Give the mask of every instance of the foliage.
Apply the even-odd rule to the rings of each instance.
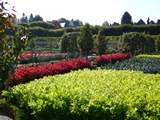
[[[155,75],[151,74],[145,74],[141,72],[128,71],[100,70],[79,70],[81,71],[72,72],[68,74],[62,75],[45,77],[42,79],[37,80],[24,85],[19,85],[4,93],[4,94],[9,102],[29,111],[36,119],[41,120],[47,119],[48,120],[58,119],[59,120],[107,120],[134,120],[156,120],[160,119],[160,101],[159,103],[160,95],[160,75],[158,74]]]
[[[66,53],[66,52],[72,54],[73,56],[77,56],[79,52],[78,43],[77,39],[79,34],[80,33],[74,32],[66,34],[64,34],[64,36],[62,37],[61,46],[61,52]]]
[[[16,69],[14,73],[15,74],[11,74],[8,81],[7,82],[8,85],[11,86],[16,85],[22,83],[28,82],[37,78],[39,78],[50,75],[60,74],[68,72],[72,70],[75,70],[85,68],[89,68],[91,67],[90,62],[83,58],[79,58],[75,59],[72,59],[68,61],[60,61],[56,63],[40,64],[41,65],[30,66],[26,67],[28,66],[22,66]]]
[[[23,49],[26,45],[27,35],[26,29],[24,28],[18,28],[18,29],[13,26],[13,21],[14,21],[16,17],[14,14],[14,9],[12,8],[11,10],[7,10],[5,7],[6,4],[10,4],[9,3],[1,1],[0,2],[0,27],[1,25],[0,30],[0,91],[5,88],[5,82],[8,76],[9,72],[11,72],[15,67],[18,60],[18,56],[19,54]],[[6,30],[10,30],[13,34],[13,36],[7,36],[6,32],[8,31]]]
[[[39,64],[31,66],[22,66],[16,69],[14,73],[10,75],[8,82],[7,82],[9,86],[11,86],[22,83],[28,82],[37,78],[40,78],[45,76],[50,75],[60,74],[68,72],[72,70],[75,70],[85,68],[92,68],[92,61],[88,60],[90,59],[80,58],[75,58],[77,59],[73,59],[61,61],[55,63]],[[117,53],[113,54],[106,54],[101,56],[97,56],[94,61],[93,61],[95,65],[100,66],[105,65],[111,62],[111,63],[115,63],[117,61],[121,61],[129,58],[130,57],[128,54],[120,53]]]
[[[142,71],[146,73],[160,73],[160,57],[156,55],[141,55],[139,56],[138,56],[134,58],[120,62],[118,62],[114,64],[108,64],[104,67],[102,68],[108,69],[123,70],[129,70]]]
[[[138,58],[144,58],[142,59],[149,58],[156,58],[160,59],[160,55],[156,54],[158,55],[151,54],[153,55],[149,54],[141,54],[135,57]]]
[[[98,66],[103,66],[110,63],[114,63],[118,61],[123,61],[121,60],[129,59],[131,56],[129,54],[123,53],[116,53],[112,54],[104,54],[100,56],[97,56],[96,59],[96,63],[94,63]]]
[[[34,16],[32,20],[33,22],[36,21],[43,21],[43,18],[39,15],[35,15],[35,18]]]
[[[125,51],[130,52],[134,55],[134,54],[147,53],[152,53],[156,52],[155,40],[149,35],[142,33],[138,33],[135,32],[131,33],[127,33],[123,35],[123,40],[122,38],[123,43],[122,46]]]
[[[154,53],[159,53],[160,51],[160,35],[151,35],[143,33],[137,33],[142,35],[140,36],[143,36],[142,42],[143,40],[144,42],[143,41],[144,49],[141,54],[143,53],[147,54]],[[107,48],[106,47],[106,52],[109,53],[118,52],[116,51],[121,52],[122,52],[126,51],[127,47],[125,44],[124,39],[124,35],[123,35],[121,36],[105,36],[105,40]],[[132,34],[132,33],[126,33],[125,35],[128,34]],[[136,33],[133,33],[133,35],[134,34]]]
[[[20,23],[23,23],[21,24],[26,23],[27,25],[28,22],[28,18],[25,14],[24,12],[22,15],[22,18],[20,19]]]
[[[29,29],[30,33],[31,31],[31,36],[36,37],[36,36],[39,37],[60,37],[64,34],[64,30],[63,29],[57,30],[45,29],[41,27],[32,27],[30,28]]]
[[[160,34],[160,25],[158,24],[156,25],[121,25],[113,27],[103,28],[103,29],[102,31],[105,36],[118,36],[124,34],[122,33],[135,32],[142,32],[152,35],[156,35]]]
[[[107,41],[105,40],[105,36],[103,35],[99,32],[99,33],[97,37],[97,45],[98,53],[101,55],[105,53],[106,51]]]
[[[29,22],[33,22],[34,17],[32,13],[31,13],[29,18]]]
[[[47,51],[45,50],[52,51],[56,51],[60,52],[61,44],[61,37],[32,37],[29,42],[28,44],[28,48],[27,46],[26,50],[39,51]]]
[[[81,54],[85,56],[86,56],[90,54],[91,54],[93,47],[93,39],[92,35],[91,26],[89,24],[85,24],[81,29],[80,35],[79,38],[79,45],[81,50]]]
[[[130,14],[127,12],[126,11],[122,17],[121,22],[121,24],[133,24],[132,18]]]
[[[27,115],[25,115],[23,111],[17,107],[8,103],[3,99],[0,99],[0,115],[6,115],[15,120],[28,120],[26,119]]]

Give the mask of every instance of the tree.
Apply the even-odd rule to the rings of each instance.
[[[35,15],[35,18],[34,16],[33,21],[43,21],[43,18],[39,15]]]
[[[28,23],[28,19],[26,15],[25,14],[24,12],[22,15],[22,18],[20,20],[21,23]]]
[[[63,38],[62,36],[61,47],[61,52],[66,52],[73,56],[74,56],[79,52],[77,38],[79,34],[80,33],[74,32],[70,33],[64,34]]]
[[[26,29],[24,28],[18,28],[14,27],[13,22],[16,18],[15,13],[15,11],[13,7],[11,10],[6,9],[5,6],[5,5],[9,4],[6,2],[0,1],[0,27],[1,25],[0,30],[0,94],[2,90],[6,88],[6,81],[8,77],[8,76],[11,72],[16,66],[18,62],[18,57],[21,52],[26,45],[27,41],[26,41],[28,37],[26,35]],[[9,30],[12,34],[11,35],[7,35],[7,31]]]
[[[106,45],[107,41],[105,40],[105,36],[100,32],[99,31],[97,38],[97,44],[98,52],[100,55],[105,53],[106,49]]]
[[[92,52],[93,46],[93,40],[91,26],[89,24],[85,24],[81,29],[80,32],[81,30],[79,38],[79,44],[81,51],[81,55],[87,56],[88,55]]]
[[[34,18],[32,13],[31,13],[29,18],[29,22],[33,22],[33,20]]]
[[[145,22],[141,19],[135,24],[140,25],[145,25]]]
[[[121,24],[133,24],[132,18],[130,14],[127,12],[126,11],[122,17],[121,22]]]
[[[150,18],[148,16],[147,23],[148,24],[150,24]]]
[[[132,33],[127,33],[123,34],[123,43],[124,41],[123,46],[125,48],[125,52],[129,52],[133,54],[134,55],[141,53],[143,53],[145,48],[145,43],[144,45],[145,41],[145,34],[144,33],[130,32]]]

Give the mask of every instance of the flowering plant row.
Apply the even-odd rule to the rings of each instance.
[[[104,54],[100,56],[97,56],[96,59],[96,64],[99,66],[107,64],[111,62],[114,63],[117,61],[121,61],[127,59],[131,58],[130,57],[130,54],[122,53],[115,53],[113,54]]]
[[[73,70],[85,68],[89,68],[91,66],[90,63],[90,62],[83,58],[79,58],[75,59],[72,59],[68,61],[62,61],[52,64],[54,63],[45,64],[41,65],[29,66],[24,66],[17,68],[13,74],[9,76],[8,85],[11,86],[22,83],[28,82],[34,79],[43,77],[43,76],[59,74],[65,73],[70,71]]]
[[[59,74],[62,74],[68,72],[72,70],[75,70],[85,68],[90,68],[92,67],[91,63],[92,62],[87,59],[83,58],[75,58],[77,59],[73,59],[66,61],[68,60],[58,62],[53,64],[54,63],[50,63],[41,65],[28,66],[24,66],[17,68],[13,74],[9,76],[8,85],[11,86],[31,81],[31,80],[40,78],[44,76]],[[108,55],[108,54],[96,57],[95,62],[96,66],[97,65],[101,64],[101,62],[105,62],[105,63],[113,61],[117,61],[129,58],[129,56],[128,54],[120,53],[116,53],[114,54]]]

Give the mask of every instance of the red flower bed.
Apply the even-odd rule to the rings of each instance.
[[[40,78],[44,76],[51,75],[60,74],[68,72],[72,70],[80,69],[84,68],[88,68],[91,67],[90,62],[83,58],[79,58],[77,59],[72,59],[68,61],[61,61],[57,63],[53,64],[38,65],[34,66],[24,67],[25,66],[21,67],[20,67],[16,69],[14,74],[9,77],[8,84],[10,86],[16,85],[21,83],[25,83],[37,78]]]
[[[73,59],[66,61],[62,61],[52,64],[35,65],[31,66],[23,66],[16,69],[13,75],[10,75],[9,78],[8,82],[7,82],[9,86],[13,86],[21,83],[25,83],[35,79],[42,78],[40,77],[51,75],[60,74],[68,72],[72,70],[75,70],[85,68],[90,68],[92,67],[91,63],[94,61],[90,61],[84,58],[76,58],[78,59]],[[107,64],[107,63],[119,61],[130,58],[130,55],[128,54],[120,53],[116,53],[114,54],[106,54],[96,57],[95,62],[96,65],[98,66]]]
[[[112,62],[113,63],[117,61],[121,61],[127,59],[131,58],[130,57],[130,55],[125,53],[115,53],[113,54],[106,54],[96,57],[96,63],[98,66],[106,64]]]

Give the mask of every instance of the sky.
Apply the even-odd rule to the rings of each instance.
[[[154,20],[156,23],[158,18],[159,20],[160,18],[160,0],[4,0],[9,2],[10,4],[15,6],[17,12],[16,13],[18,18],[22,17],[22,15],[23,11],[28,17],[32,12],[34,16],[38,14],[43,17],[45,21],[50,20],[56,20],[60,18],[65,18],[70,20],[72,19],[76,20],[77,19],[81,20],[84,23],[89,23],[93,25],[101,25],[104,21],[108,21],[110,23],[116,22],[120,23],[122,15],[123,15],[125,11],[127,11],[131,14],[133,21],[133,22],[137,22],[139,19],[143,19],[146,23],[148,17],[150,17],[150,20]]]

